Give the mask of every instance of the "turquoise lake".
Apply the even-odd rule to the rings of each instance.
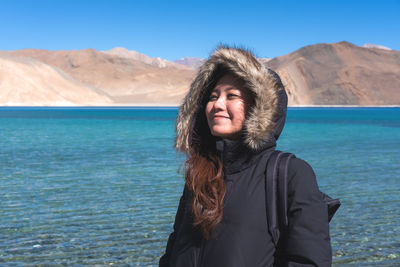
[[[99,265],[158,266],[158,259],[165,249],[166,241],[171,230],[183,184],[182,167],[186,156],[174,151],[174,126],[177,108],[8,108],[2,107],[0,113],[0,266],[65,265]],[[287,123],[278,142],[278,149],[291,152],[310,163],[316,173],[320,189],[333,197],[341,199],[342,205],[330,224],[334,266],[400,266],[400,108],[291,108],[288,112]]]

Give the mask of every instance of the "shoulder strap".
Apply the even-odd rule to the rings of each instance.
[[[284,153],[281,158],[280,163],[279,161],[278,182],[278,208],[280,212],[279,214],[278,214],[281,221],[280,222],[281,225],[286,228],[288,225],[288,219],[287,215],[288,207],[288,200],[287,195],[288,197],[287,186],[288,182],[287,180],[289,167],[290,159],[295,157],[295,155],[291,153]]]
[[[275,246],[277,246],[280,235],[280,229],[288,226],[287,209],[287,178],[290,159],[294,157],[294,154],[280,152],[282,151],[275,150],[269,157],[266,170],[266,203],[267,211],[268,229],[272,236]]]

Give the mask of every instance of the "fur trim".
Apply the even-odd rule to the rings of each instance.
[[[222,46],[217,49],[205,63],[201,66],[195,79],[192,83],[189,91],[180,107],[176,125],[176,130],[177,134],[175,144],[177,150],[188,152],[190,144],[190,134],[194,120],[208,86],[212,82],[215,72],[218,67],[223,67],[243,80],[246,87],[253,91],[256,96],[254,106],[250,108],[249,113],[244,125],[244,141],[250,149],[255,150],[261,149],[269,142],[274,141],[278,137],[283,126],[278,126],[286,115],[287,99],[283,86],[277,74],[266,68],[247,50]]]

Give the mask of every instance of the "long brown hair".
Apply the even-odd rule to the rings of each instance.
[[[219,222],[221,221],[223,213],[223,202],[226,190],[225,182],[223,177],[222,164],[218,156],[210,153],[209,155],[202,155],[202,153],[194,153],[187,161],[186,183],[193,193],[192,208],[194,219],[194,225],[199,227],[205,239],[209,239],[212,231]]]
[[[226,188],[223,171],[223,166],[219,155],[215,146],[216,137],[212,136],[205,115],[205,108],[211,90],[226,71],[219,69],[214,75],[212,81],[204,91],[199,103],[199,107],[192,127],[189,157],[186,162],[186,172],[185,179],[186,185],[193,195],[192,202],[192,211],[194,219],[194,225],[198,226],[204,238],[209,239],[214,228],[222,220],[223,212],[223,204]]]

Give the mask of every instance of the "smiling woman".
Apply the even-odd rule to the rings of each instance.
[[[288,171],[288,215],[289,225],[278,244],[274,243],[268,224],[266,185],[265,177],[267,162],[275,149],[276,143],[284,126],[287,107],[287,97],[279,76],[271,70],[267,69],[248,51],[236,48],[220,47],[201,67],[179,111],[176,127],[177,132],[176,148],[187,153],[188,157],[185,170],[185,185],[176,216],[173,231],[168,240],[166,251],[160,261],[160,266],[188,267],[193,266],[221,267],[258,266],[331,266],[331,251],[327,207],[323,200],[318,188],[313,170],[305,161],[295,158],[291,160]]]
[[[230,139],[236,139],[240,137],[245,119],[247,107],[246,103],[252,103],[252,98],[251,93],[243,87],[243,83],[238,80],[234,75],[224,75],[219,81],[211,93],[205,110],[207,119],[208,125],[213,136]]]

